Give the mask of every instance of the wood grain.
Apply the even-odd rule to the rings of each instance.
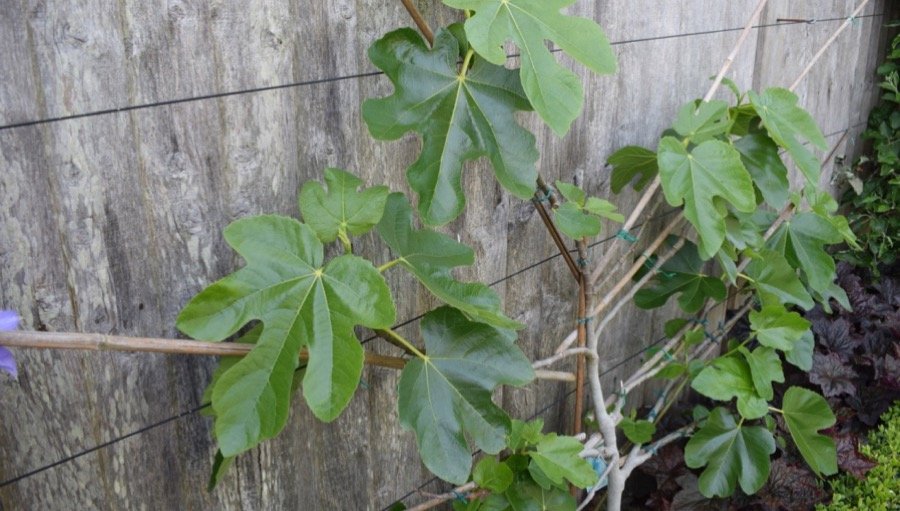
[[[390,143],[373,141],[359,116],[362,100],[392,91],[384,76],[356,76],[374,71],[365,51],[383,32],[411,24],[400,2],[392,0],[156,2],[78,0],[10,1],[0,11],[0,304],[20,311],[27,329],[175,338],[174,318],[193,293],[242,264],[221,238],[221,229],[237,217],[264,212],[297,215],[297,186],[331,166],[346,168],[368,181],[408,192],[403,173],[421,144],[413,135]],[[380,509],[432,478],[419,462],[413,435],[400,429],[395,413],[397,372],[366,367],[362,386],[344,414],[330,425],[317,422],[298,399],[283,435],[242,456],[215,493],[204,491],[214,451],[209,419],[195,412],[216,361],[181,355],[15,351],[22,369],[19,383],[0,379],[0,480],[7,481],[70,456],[85,454],[0,488],[1,509]],[[663,6],[656,0],[584,0],[569,11],[600,21],[615,44],[620,70],[615,76],[585,76],[585,111],[565,138],[556,137],[531,114],[522,119],[537,134],[542,154],[538,166],[548,182],[582,176],[593,195],[609,195],[608,154],[626,144],[652,144],[681,104],[704,92],[757,0],[691,0]],[[573,299],[577,289],[560,258],[532,267],[556,253],[531,205],[503,193],[484,161],[468,165],[465,177],[468,211],[444,230],[474,247],[479,263],[457,275],[496,283],[509,316],[526,324],[518,342],[530,357],[547,357],[574,325]],[[801,100],[828,133],[863,121],[873,97],[872,71],[878,62],[884,17],[861,18],[799,89]],[[789,84],[837,22],[764,28],[754,32],[728,75],[743,87]],[[672,308],[652,312],[630,311],[617,318],[604,341],[603,366],[607,384],[639,365],[642,350],[657,337]],[[505,389],[496,396],[518,418],[542,417],[549,428],[565,428],[571,419],[571,384],[542,381],[526,389]],[[849,8],[842,0],[771,0],[763,24],[780,17],[839,17]],[[397,298],[399,319],[414,318],[438,303],[399,269],[386,273]],[[414,1],[433,28],[459,18],[437,1]],[[378,261],[388,261],[389,251],[369,234],[358,241],[355,250]],[[610,250],[626,258],[623,242],[609,242],[591,249],[594,259]],[[365,349],[395,357],[399,350],[374,339]],[[625,211],[637,196],[628,190],[615,199]],[[889,2],[877,0],[866,12],[879,15]],[[665,222],[653,222],[641,238],[651,238]],[[415,321],[399,331],[416,339]],[[40,121],[44,124],[10,128],[6,126]],[[435,482],[423,490],[442,491]]]

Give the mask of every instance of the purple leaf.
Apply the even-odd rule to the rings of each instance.
[[[878,464],[870,460],[860,453],[858,449],[858,438],[853,435],[848,434],[835,437],[838,463],[840,469],[851,474],[858,479],[863,479],[868,471],[875,467]]]
[[[18,375],[16,362],[11,352],[7,349],[1,346],[0,347],[0,371],[5,372],[12,376],[13,379],[17,379]]]
[[[851,356],[856,343],[855,343],[850,334],[850,325],[848,321],[841,317],[834,319],[826,317],[822,319],[814,321],[812,325],[813,330],[816,335],[818,344],[826,348],[830,352],[838,354],[845,359]]]
[[[841,359],[837,354],[833,353],[826,355],[819,353],[815,353],[813,359],[813,367],[809,374],[810,381],[815,384],[819,385],[823,390],[823,394],[827,397],[832,397],[844,394],[852,395],[856,393],[856,388],[852,380],[856,375],[854,371],[851,367],[845,366]]]

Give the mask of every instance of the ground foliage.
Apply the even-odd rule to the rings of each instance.
[[[842,474],[837,491],[849,492],[855,485],[849,478],[862,479],[887,455],[865,445],[867,432],[878,422],[888,408],[900,398],[900,273],[897,267],[883,267],[881,279],[874,283],[869,270],[842,262],[837,265],[838,283],[846,293],[851,310],[832,302],[829,314],[824,306],[818,305],[798,319],[808,321],[814,334],[814,344],[808,372],[792,366],[785,366],[785,382],[773,385],[775,393],[783,397],[790,388],[817,388],[823,393],[835,415],[835,422],[824,429],[823,434],[831,438],[835,449],[837,466]],[[771,424],[777,448],[767,482],[753,496],[739,490],[729,499],[707,499],[698,490],[699,479],[684,465],[681,445],[670,445],[642,467],[641,471],[652,478],[653,486],[649,492],[631,491],[647,509],[676,510],[698,509],[721,510],[792,510],[809,509],[830,499],[830,493],[807,463],[798,448],[785,440],[791,434],[789,421],[780,419]],[[709,404],[692,400],[681,405],[683,410],[675,413],[659,427],[662,433],[682,427],[687,410],[698,403]],[[732,335],[738,337],[752,330],[752,315],[747,322],[737,326]],[[838,497],[844,507],[849,502],[846,497]],[[850,509],[838,506],[833,509]]]
[[[877,277],[881,266],[891,266],[900,256],[900,89],[900,34],[893,39],[885,62],[877,70],[882,95],[880,101],[870,114],[867,127],[862,136],[872,144],[871,150],[855,162],[847,176],[850,187],[843,196],[842,203],[851,226],[859,237],[862,250],[845,250],[838,256],[859,266],[867,266]]]

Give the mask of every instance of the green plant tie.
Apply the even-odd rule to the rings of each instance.
[[[675,277],[677,273],[665,271],[660,268],[657,268],[656,265],[657,258],[655,255],[644,253],[642,254],[645,259],[644,265],[648,270],[653,271],[657,271],[658,273],[666,278],[670,279]]]
[[[637,237],[633,235],[628,231],[624,229],[620,229],[617,233],[616,236],[630,243],[634,243],[637,241]]]
[[[583,269],[586,268],[589,262],[589,259],[578,257],[577,262],[578,266]]]
[[[576,319],[576,323],[579,324],[586,324],[590,322],[592,318],[588,317],[580,317]]]
[[[468,503],[468,499],[464,493],[459,492],[455,490],[454,489],[451,493],[453,494],[455,500],[461,503]]]
[[[538,202],[543,203],[549,203],[553,197],[554,191],[553,187],[548,185],[545,193],[540,196],[535,198]]]

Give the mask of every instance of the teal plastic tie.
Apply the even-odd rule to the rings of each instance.
[[[630,243],[635,243],[638,238],[631,234],[625,229],[621,229],[617,232],[616,236]]]
[[[577,262],[578,266],[583,269],[586,268],[589,262],[589,259],[584,259],[586,258],[578,257]]]
[[[461,503],[468,503],[468,499],[465,494],[462,493],[454,490],[452,493],[454,497],[455,500]]]
[[[577,318],[576,321],[577,324],[586,324],[590,322],[592,318],[588,317],[580,317],[582,318]]]
[[[547,190],[542,197],[537,197],[534,199],[541,203],[550,203],[551,200],[554,194],[554,190],[553,187],[548,185]]]

